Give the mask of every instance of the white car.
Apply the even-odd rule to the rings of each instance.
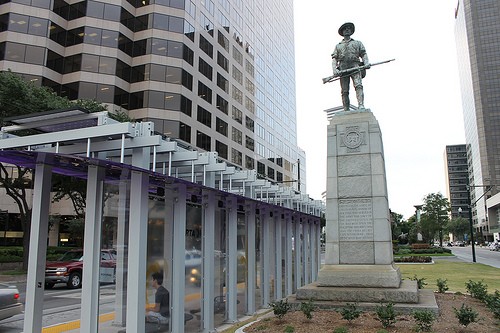
[[[14,316],[14,315],[22,313],[23,309],[23,305],[20,303],[19,299],[20,295],[18,290],[15,286],[11,286],[4,284],[0,283],[0,320],[2,320]]]

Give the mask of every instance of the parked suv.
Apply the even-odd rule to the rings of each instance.
[[[81,288],[82,284],[83,260],[83,250],[72,250],[63,254],[63,256],[56,261],[46,263],[45,276],[45,288],[48,289],[52,288],[55,284],[64,283],[70,288]],[[115,283],[116,263],[116,250],[107,249],[105,250],[101,250],[100,275],[100,282]]]

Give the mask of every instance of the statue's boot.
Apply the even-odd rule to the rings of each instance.
[[[350,103],[349,96],[348,92],[346,93],[342,93],[342,98],[343,108],[346,112],[347,111],[349,110]]]
[[[358,102],[358,109],[365,109],[364,104],[364,97],[363,88],[361,87],[357,87],[356,90],[356,95]]]

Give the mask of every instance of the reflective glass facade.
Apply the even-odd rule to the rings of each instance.
[[[493,0],[459,0],[456,9],[456,36],[462,95],[466,140],[468,152],[469,180],[472,186],[496,184],[500,184],[500,47],[500,2]],[[491,235],[492,231],[488,221],[486,210],[486,198],[499,192],[500,188],[497,186],[483,196],[484,192],[483,187],[472,187],[471,199],[473,204],[473,220],[477,230],[487,240],[492,239]]]
[[[240,168],[258,170],[261,177],[298,188],[299,160],[296,132],[293,5],[293,0],[110,0],[106,1],[24,0],[2,0],[0,6],[0,70],[10,69],[36,84],[50,86],[59,94],[71,98],[94,98],[108,105],[110,111],[119,110],[127,112],[132,119],[154,122],[156,131],[180,141],[187,147],[199,150],[218,151],[220,158]],[[301,191],[305,192],[305,172],[301,172]]]

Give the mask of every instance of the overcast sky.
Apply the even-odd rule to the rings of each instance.
[[[345,22],[354,22],[355,32],[352,37],[363,42],[371,63],[396,58],[394,62],[372,67],[363,81],[365,93],[365,107],[370,108],[379,123],[383,137],[390,209],[409,218],[414,212],[414,205],[422,203],[423,197],[430,193],[440,192],[446,196],[443,153],[446,145],[464,144],[465,140],[459,83],[454,32],[455,23],[454,12],[458,0],[421,0],[417,1],[401,0],[294,0],[295,24],[297,124],[299,146],[306,151],[307,163],[307,192],[313,199],[320,199],[322,192],[326,190],[326,130],[328,124],[324,110],[341,105],[340,88],[338,81],[323,85],[321,78],[331,75],[331,54],[335,46],[342,38],[336,30]],[[351,86],[351,104],[358,105]]]

